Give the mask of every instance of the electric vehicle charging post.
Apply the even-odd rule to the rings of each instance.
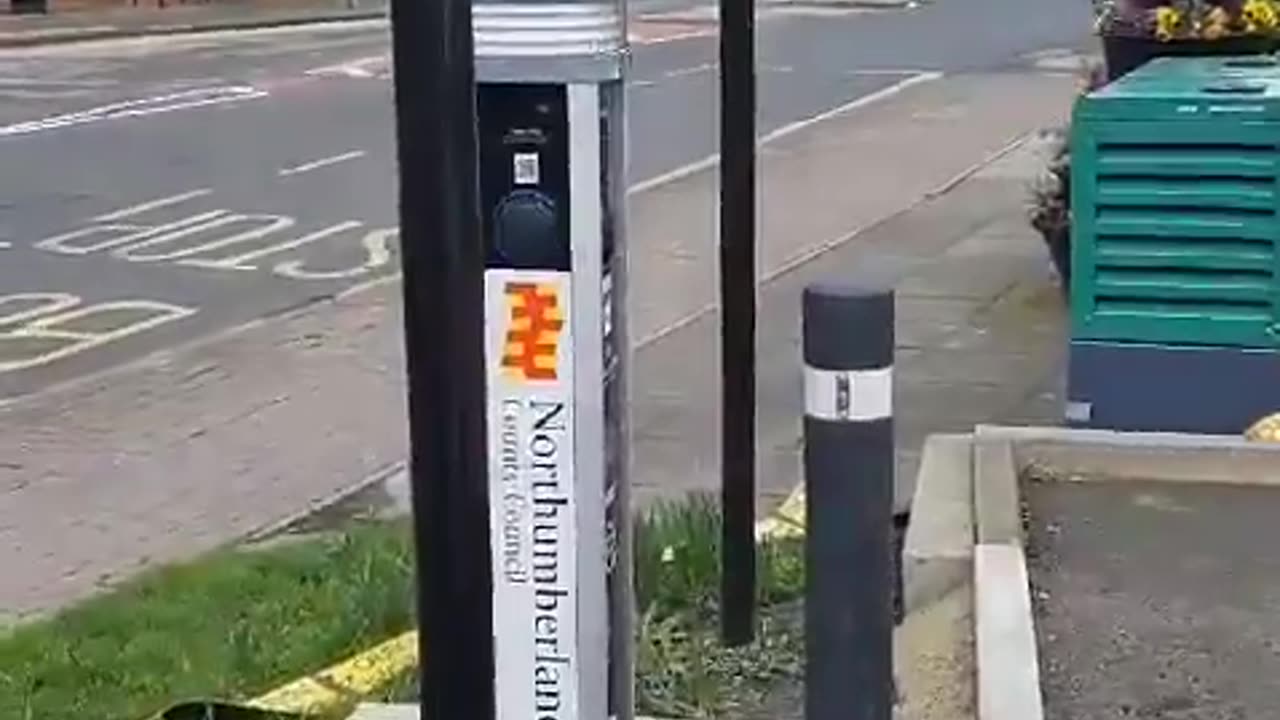
[[[395,57],[413,493],[419,572],[423,718],[632,720],[633,661],[627,466],[624,186],[625,154],[623,92],[628,53],[623,2],[545,1],[392,0]]]

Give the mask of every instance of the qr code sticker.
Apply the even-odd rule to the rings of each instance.
[[[513,161],[513,182],[517,185],[538,185],[540,180],[539,156],[534,153],[515,153]]]

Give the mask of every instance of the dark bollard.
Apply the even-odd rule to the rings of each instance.
[[[893,609],[892,604],[893,572],[892,545],[894,452],[892,411],[894,327],[894,292],[835,286],[814,286],[806,289],[803,300],[803,345],[805,376],[806,595],[805,618],[806,637],[805,720],[890,720],[894,702],[892,658]]]

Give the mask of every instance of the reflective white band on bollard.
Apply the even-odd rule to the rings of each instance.
[[[893,414],[893,367],[857,370],[825,370],[806,366],[804,370],[805,412],[809,417],[820,420],[838,422],[871,422],[891,418]]]

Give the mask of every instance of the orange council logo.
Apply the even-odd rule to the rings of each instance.
[[[505,289],[510,315],[510,319],[502,361],[503,370],[509,375],[525,381],[554,381],[558,378],[557,351],[560,332],[564,323],[559,302],[559,290],[555,285],[523,282],[508,282]]]

